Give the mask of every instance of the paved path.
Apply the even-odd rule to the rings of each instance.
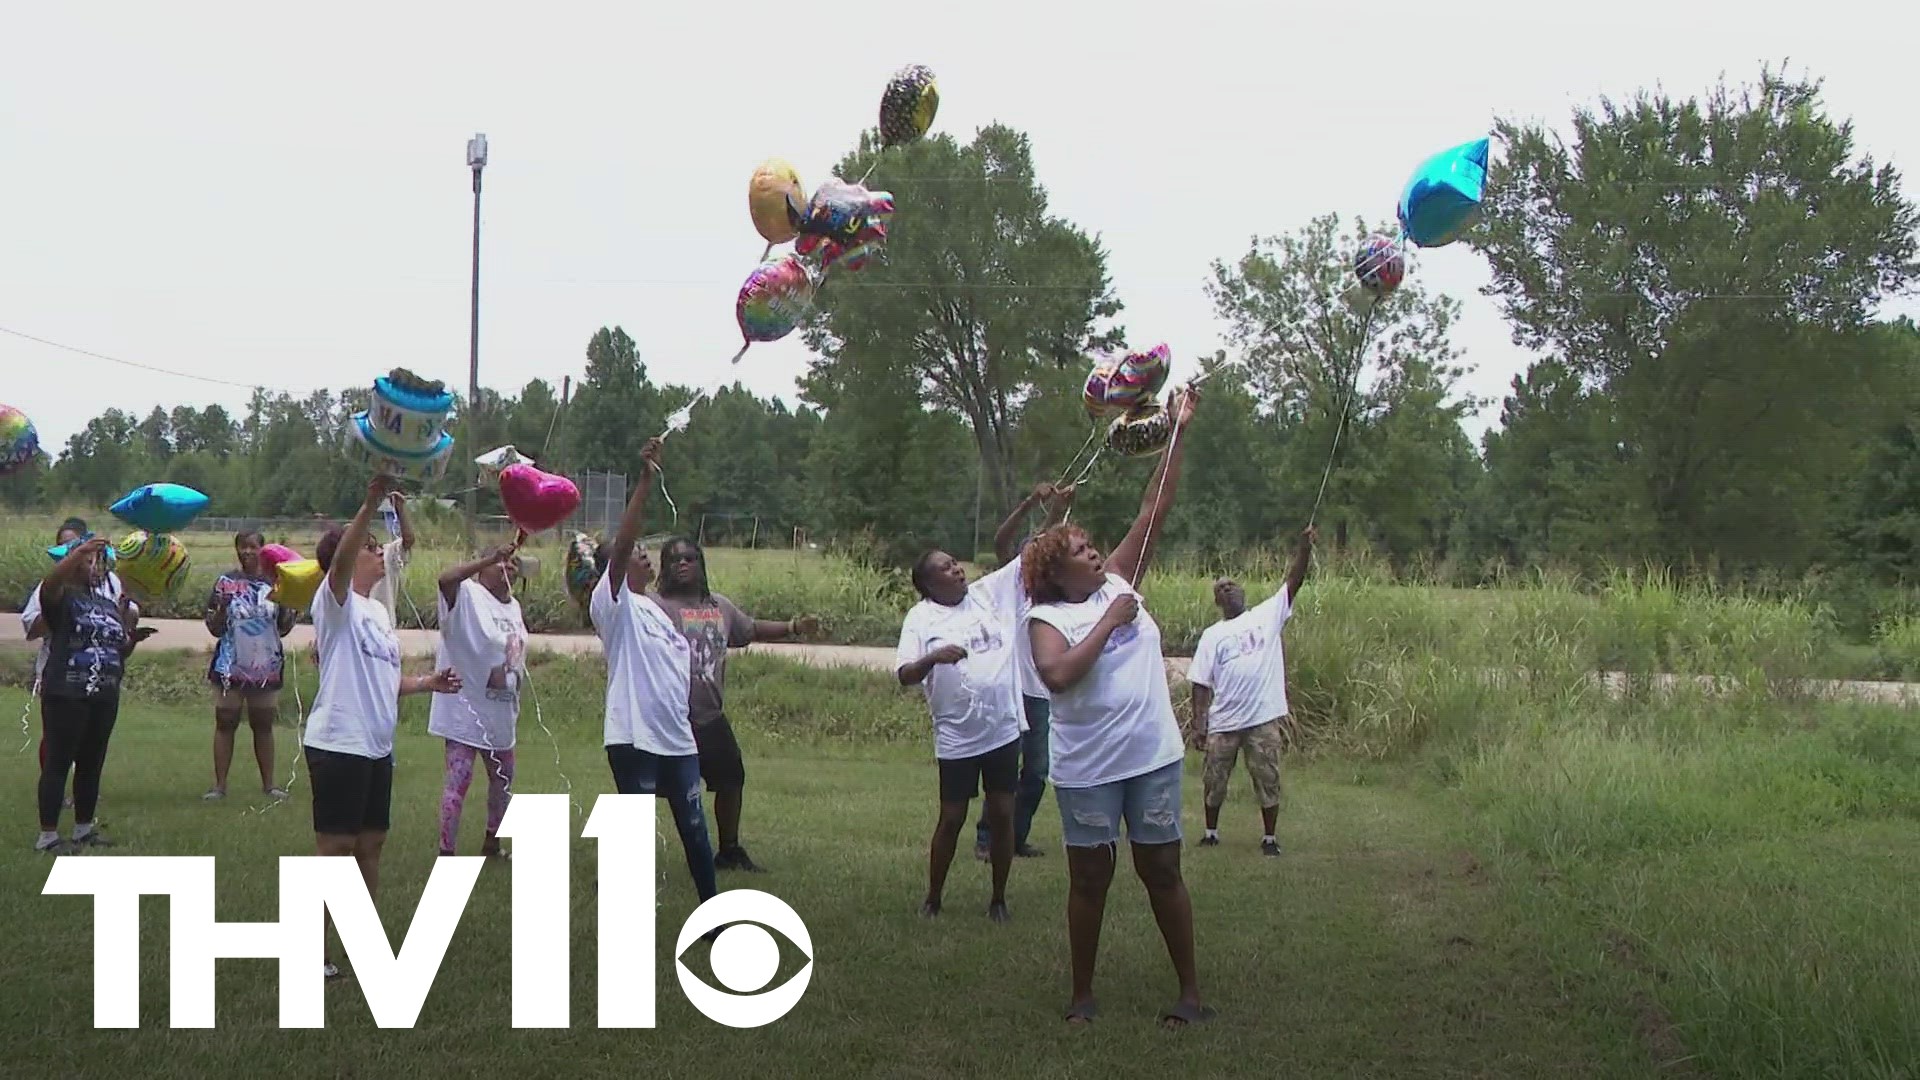
[[[787,656],[819,667],[852,667],[881,672],[893,670],[892,648],[817,644],[762,644],[751,646],[748,651]],[[1920,708],[1920,684],[1912,683],[1821,680],[1782,687],[1816,697]],[[144,620],[142,624],[159,630],[142,648],[211,653],[212,640],[201,623],[188,620]],[[534,635],[529,649],[572,654],[599,654],[601,647],[598,638],[588,633]],[[412,629],[399,630],[403,652],[410,657],[433,657],[437,647],[437,631]],[[1653,687],[1665,690],[1690,682],[1709,691],[1729,682],[1708,676],[1653,675]],[[0,616],[0,647],[26,647],[23,630],[16,615]],[[1628,686],[1626,676],[1617,672],[1595,673],[1594,677],[1612,695],[1623,693]],[[313,640],[313,627],[302,623],[289,634],[288,641],[297,649],[306,649]],[[1183,681],[1190,661],[1185,657],[1167,657],[1168,672]],[[1500,679],[1504,673],[1489,671],[1486,677]]]

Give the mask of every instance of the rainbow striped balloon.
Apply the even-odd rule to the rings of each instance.
[[[39,451],[39,440],[36,428],[24,413],[11,406],[0,404],[0,475],[6,475],[24,467],[36,459]]]

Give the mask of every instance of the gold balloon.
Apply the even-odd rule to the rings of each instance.
[[[792,165],[782,159],[774,158],[761,163],[754,171],[749,185],[749,209],[756,229],[769,244],[782,244],[794,239],[797,234],[792,219],[803,212],[807,201],[799,175]]]
[[[1107,434],[1106,445],[1112,452],[1131,457],[1154,456],[1166,450],[1171,441],[1173,426],[1173,415],[1158,402],[1145,402],[1113,421]]]
[[[325,576],[316,560],[302,559],[279,564],[275,572],[275,586],[268,596],[276,603],[302,611],[309,609]]]

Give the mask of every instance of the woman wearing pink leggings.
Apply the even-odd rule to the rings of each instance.
[[[496,835],[511,796],[520,686],[525,674],[524,659],[527,633],[520,605],[510,590],[519,565],[510,548],[498,548],[467,564],[451,568],[439,577],[439,668],[453,667],[462,677],[462,690],[456,695],[435,695],[430,710],[428,732],[446,740],[445,778],[440,815],[440,854],[454,855],[460,817],[477,762],[483,764],[488,778],[487,825],[481,855],[504,857]]]

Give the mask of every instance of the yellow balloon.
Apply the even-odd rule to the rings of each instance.
[[[301,611],[308,610],[325,576],[317,560],[301,559],[280,564],[276,570],[276,584],[268,598],[279,604]]]
[[[774,158],[761,163],[754,171],[749,188],[749,208],[755,228],[769,244],[782,244],[794,239],[797,234],[788,212],[797,214],[805,208],[807,198],[798,174],[792,165],[782,159]]]
[[[122,539],[118,546],[118,561],[115,568],[121,579],[143,597],[150,600],[172,595],[184,580],[190,561],[187,549],[176,537],[166,534],[156,536],[144,531],[134,531]]]

